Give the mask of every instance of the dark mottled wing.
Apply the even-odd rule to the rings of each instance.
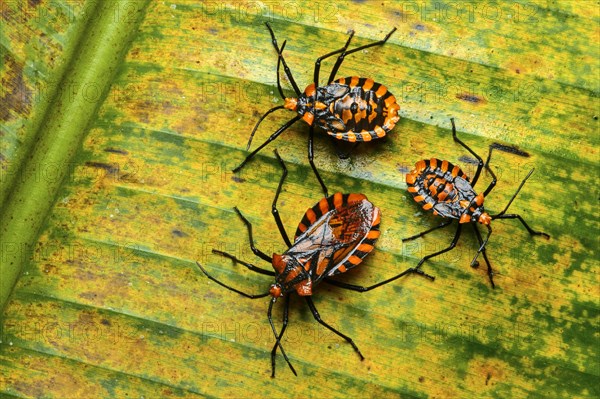
[[[379,236],[380,212],[363,194],[345,194],[337,193],[327,198],[324,198],[312,208],[308,209],[297,229],[294,244],[286,253],[297,258],[311,275],[314,283],[324,277],[342,273],[360,264],[365,256],[373,250],[375,242]]]

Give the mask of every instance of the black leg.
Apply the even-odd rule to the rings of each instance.
[[[523,157],[530,157],[529,153],[528,153],[517,148],[512,146],[507,146],[502,144],[496,143],[492,143],[490,146],[490,150],[488,154],[488,156],[485,163],[486,166],[489,165],[491,159],[492,151],[493,149],[497,149],[501,151],[509,153]]]
[[[291,71],[287,65],[283,56],[282,53],[285,46],[285,42],[281,49],[279,49],[274,33],[270,26],[268,22],[265,22],[266,25],[271,35],[273,45],[275,49],[278,54],[278,63],[280,60],[283,65],[285,73],[293,87],[295,92],[298,96],[302,95],[292,75]],[[281,90],[280,91],[282,98],[285,98]],[[279,72],[278,74],[278,83],[279,81]],[[280,87],[279,82],[278,85]]]
[[[316,321],[336,334],[344,339],[352,346],[359,356],[361,360],[364,360],[364,357],[356,345],[351,338],[338,331],[334,328],[325,322],[321,320],[321,318],[310,296],[305,296],[308,305]]]
[[[250,299],[254,299],[263,298],[270,295],[270,293],[269,292],[262,294],[248,294],[227,285],[221,282],[209,274],[208,273],[202,266],[199,262],[196,262],[197,265],[206,276],[211,280],[215,282],[221,286],[229,290],[237,293],[245,297]]]
[[[421,259],[416,268],[417,269],[419,269],[423,263],[427,260],[442,254],[451,250],[455,247],[460,237],[462,226],[462,224],[458,224],[455,235],[450,245],[446,248],[442,250],[436,252],[432,254],[426,256]]]
[[[527,152],[520,150],[516,147],[508,146],[497,143],[492,143],[490,146],[487,159],[486,158],[485,166],[486,170],[491,172],[489,165],[491,158],[493,150],[497,149],[501,151],[517,155],[523,157],[528,157],[530,156]],[[490,192],[494,185],[490,184],[490,187],[487,188],[484,193],[484,198]],[[492,173],[494,179],[493,183],[495,184],[496,176]]]
[[[250,161],[255,155],[272,141],[276,139],[280,134],[291,126],[301,118],[301,116],[296,116],[291,120],[281,127],[274,133],[262,144],[245,158],[243,162],[232,171],[236,173],[244,167],[246,163]]]
[[[504,214],[495,218],[496,219],[518,219],[523,225],[526,228],[530,235],[535,236],[540,235],[538,236],[543,236],[548,239],[551,238],[549,237],[551,236],[544,232],[538,231],[533,230],[524,220],[520,215],[516,214]]]
[[[276,339],[276,342],[271,352],[272,373],[271,377],[274,378],[275,376],[275,360],[277,348],[278,346],[280,348],[283,356],[294,375],[297,376],[297,374],[289,359],[286,354],[280,341],[287,327],[288,321],[289,299],[289,293],[285,298],[285,302],[283,322],[282,330],[278,334],[275,328],[274,324],[272,320],[272,309],[275,302],[277,298],[272,298],[270,302],[267,314],[269,322]]]
[[[276,275],[275,271],[263,269],[254,265],[239,259],[233,255],[219,250],[213,249],[212,252],[220,255],[230,259],[235,262],[243,265],[250,270],[264,275],[274,276]]]
[[[526,182],[530,177],[533,173],[535,169],[532,169],[520,184],[515,193],[511,198],[505,207],[501,212],[496,215],[492,216],[492,220],[499,218],[506,213],[506,212]]]
[[[328,192],[327,188],[322,179],[313,161],[314,154],[313,153],[313,145],[314,129],[314,125],[310,125],[310,129],[308,145],[308,159],[312,169],[314,173],[322,188],[325,197],[328,197]]]
[[[319,86],[319,78],[321,62],[325,59],[337,54],[345,52],[351,41],[354,35],[354,31],[351,31],[348,39],[345,45],[340,49],[331,52],[318,58],[315,63],[314,74],[314,82],[315,88]],[[328,82],[329,83],[331,82],[331,78]]]
[[[244,217],[237,207],[234,207],[234,209],[247,228],[249,239],[250,247],[254,254],[258,256],[264,260],[270,263],[272,262],[272,258],[263,252],[256,248],[254,244],[252,230],[252,226],[250,222]]]
[[[281,65],[283,58],[283,52],[286,45],[286,41],[285,40],[278,54],[278,60],[276,72],[277,74],[277,85],[279,93],[282,99],[286,98],[283,92],[282,85],[281,87],[280,72]],[[291,71],[289,71],[289,72],[291,76]]]
[[[406,238],[402,239],[402,242],[405,242],[413,240],[424,236],[429,233],[438,229],[446,227],[451,224],[452,224],[453,220],[454,219],[450,219],[446,221],[435,227],[429,229],[413,236]]]
[[[367,287],[350,284],[342,282],[329,278],[325,278],[323,281],[331,285],[350,290],[360,292],[364,292],[369,291],[376,288],[389,283],[405,275],[415,273],[423,276],[428,278],[433,281],[435,277],[425,273],[421,270],[416,268],[409,268],[403,272],[391,278]]]
[[[277,202],[285,179],[287,175],[287,169],[283,160],[278,153],[277,150],[273,150],[282,168],[283,172],[281,177],[279,183],[272,205],[272,213],[282,237],[287,246],[291,248],[292,244],[283,225],[279,212],[277,209]]]
[[[267,111],[259,120],[256,124],[251,133],[247,144],[246,151],[248,151],[251,145],[254,135],[262,121],[270,114],[275,111],[280,109],[284,109],[286,107],[282,106],[277,106]]]
[[[493,280],[494,273],[486,253],[485,244],[480,233],[476,224],[474,223],[471,224],[474,230],[478,240],[480,247],[480,251],[482,254],[487,265],[489,278],[492,288],[495,288],[495,284]],[[477,265],[472,262],[471,266],[473,267],[477,267]]]
[[[252,131],[248,141],[246,151],[248,151],[256,131],[261,123],[268,115],[277,110],[286,108],[283,106],[277,106],[267,111],[259,120],[256,124]],[[277,87],[282,99],[285,99],[281,85],[279,73],[281,61],[281,56],[278,60],[277,71]],[[284,48],[286,43],[284,42],[283,47],[282,45],[281,52],[282,52]]]
[[[338,58],[333,68],[328,80],[328,84],[334,81],[336,75],[345,57],[346,56],[373,46],[383,45],[396,30],[395,26],[386,36],[385,38],[379,41],[353,49],[352,50],[343,52]],[[350,41],[349,39],[345,47],[347,47]]]
[[[485,248],[490,237],[492,233],[492,229],[490,224],[486,225],[486,226],[488,230],[488,235],[487,235],[485,240],[483,240],[480,244],[480,246],[476,254],[471,262],[471,267],[477,267],[478,263],[477,259],[479,255]]]
[[[452,129],[452,133],[454,141],[458,143],[469,152],[476,158],[478,162],[478,166],[475,174],[471,182],[471,186],[475,187],[481,172],[484,167],[484,163],[481,157],[477,154],[469,147],[462,141],[457,137],[457,134],[454,121],[454,118],[451,118]],[[493,177],[493,181],[488,190],[496,184],[496,179],[495,175],[492,170],[488,167],[486,168]]]

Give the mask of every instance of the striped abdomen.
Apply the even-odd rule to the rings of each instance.
[[[393,128],[399,119],[398,112],[400,108],[395,98],[384,85],[375,82],[369,78],[360,78],[355,76],[339,79],[326,86],[315,88],[315,84],[310,84],[298,99],[290,98],[286,99],[285,108],[298,112],[302,119],[310,125],[314,124],[324,130],[336,139],[353,142],[362,141],[369,141],[383,137]]]
[[[445,160],[433,158],[429,160],[422,160],[416,163],[415,169],[406,175],[408,190],[416,202],[422,205],[425,210],[432,210],[435,215],[459,219],[469,206],[469,204],[479,206],[484,202],[470,203],[477,195],[471,186],[468,177],[460,168]]]

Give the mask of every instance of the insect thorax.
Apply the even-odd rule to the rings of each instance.
[[[302,296],[312,295],[312,280],[309,274],[305,269],[303,264],[296,258],[287,254],[280,255],[276,254],[273,254],[273,267],[277,273],[276,278],[276,284],[280,286],[282,294],[284,294],[295,291]]]

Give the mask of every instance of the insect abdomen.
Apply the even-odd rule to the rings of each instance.
[[[406,175],[406,180],[409,191],[417,203],[421,204],[424,210],[433,210],[434,215],[440,214],[445,217],[460,217],[461,200],[471,196],[471,191],[464,192],[456,186],[457,179],[462,180],[470,187],[468,177],[460,168],[447,161],[433,158],[429,160],[422,160],[416,163],[415,168],[411,172]]]
[[[339,78],[336,83],[350,87],[350,92],[333,102],[331,110],[335,117],[343,122],[337,131],[328,131],[328,133],[337,139],[351,142],[362,141],[369,141],[383,137],[393,128],[399,119],[398,112],[400,108],[393,94],[388,91],[387,87],[368,78],[355,77]]]

